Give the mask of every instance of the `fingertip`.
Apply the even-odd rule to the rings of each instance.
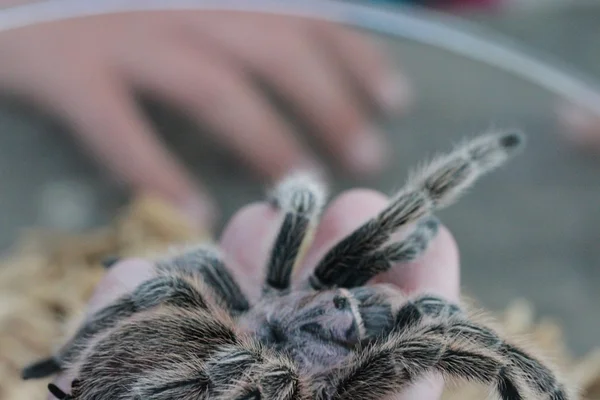
[[[326,242],[337,241],[357,228],[388,205],[389,200],[385,195],[377,191],[370,189],[359,188],[346,191],[342,193],[333,199],[325,211],[315,237],[315,244],[320,244]]]
[[[89,301],[87,312],[88,315],[92,314],[114,301],[123,295],[132,291],[140,284],[153,276],[153,268],[152,263],[147,260],[134,258],[130,258],[118,262],[111,267],[95,289]]]
[[[314,267],[320,258],[341,239],[362,225],[366,221],[374,216],[380,211],[385,208],[389,201],[385,195],[377,191],[370,189],[359,188],[346,191],[340,194],[330,202],[323,215],[320,223],[315,234],[313,244],[307,253],[302,272]]]
[[[406,112],[414,102],[415,94],[411,84],[407,78],[402,74],[398,72],[391,74],[389,74],[387,78],[381,81],[380,85],[376,90],[378,101],[384,111],[390,114],[394,114],[400,112]]]
[[[562,104],[557,109],[559,122],[564,128],[568,139],[576,145],[583,146],[591,144],[600,147],[600,114],[576,105],[570,104]]]
[[[247,256],[246,248],[260,238],[268,234],[272,229],[272,225],[278,220],[279,212],[266,202],[255,202],[243,207],[232,217],[222,233],[220,242],[223,250],[228,253],[236,256]]]

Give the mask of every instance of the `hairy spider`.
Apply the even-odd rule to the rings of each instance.
[[[398,392],[425,374],[437,371],[445,377],[474,381],[492,386],[503,400],[520,400],[530,397],[561,400],[574,399],[550,368],[525,351],[505,341],[491,329],[473,321],[459,305],[429,294],[406,298],[397,288],[383,284],[364,286],[369,280],[396,264],[417,259],[435,235],[439,224],[432,212],[451,203],[481,175],[503,164],[525,141],[518,133],[490,133],[466,142],[445,156],[440,156],[413,175],[385,209],[334,246],[320,261],[308,279],[292,284],[291,275],[309,242],[326,199],[322,186],[308,175],[295,175],[281,182],[270,195],[270,203],[282,211],[283,219],[267,265],[262,297],[251,305],[224,264],[218,250],[209,246],[188,247],[155,263],[157,275],[89,318],[74,336],[53,357],[27,367],[22,374],[25,379],[42,377],[67,369],[74,378],[69,396],[52,384],[48,388],[58,398],[83,400],[252,399],[287,400],[314,399],[379,399]],[[392,233],[412,222],[415,228],[404,240],[393,242]]]

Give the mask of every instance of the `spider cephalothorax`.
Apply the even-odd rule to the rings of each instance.
[[[492,329],[472,321],[461,307],[429,294],[406,298],[397,288],[385,285],[364,285],[393,264],[417,259],[437,232],[438,222],[431,212],[452,202],[481,175],[502,164],[523,142],[522,136],[510,132],[483,135],[438,158],[410,178],[386,209],[339,242],[322,259],[308,278],[292,283],[292,272],[306,249],[326,198],[320,185],[308,176],[293,176],[279,184],[270,196],[272,205],[282,211],[282,222],[267,265],[262,297],[251,305],[224,264],[218,250],[207,246],[190,247],[156,262],[156,276],[88,319],[74,337],[51,358],[25,368],[24,378],[42,377],[66,369],[74,379],[70,396],[51,385],[50,390],[59,397],[81,400],[254,399],[290,400],[311,399],[354,399],[377,400],[399,391],[426,373],[439,372],[446,377],[475,381],[492,386],[503,400],[534,398],[558,400],[574,399],[550,368],[525,351],[503,340]],[[394,231],[413,223],[412,233],[397,243],[391,239]]]

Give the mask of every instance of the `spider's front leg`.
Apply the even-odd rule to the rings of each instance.
[[[502,361],[500,357],[476,347],[461,343],[450,343],[437,332],[424,329],[414,329],[400,333],[394,332],[384,339],[370,344],[363,349],[343,367],[330,372],[323,383],[323,389],[318,395],[318,400],[348,400],[352,399],[379,400],[401,392],[420,378],[434,372],[441,372],[445,375],[469,381],[476,381],[488,384],[496,383],[496,379],[502,372]],[[522,400],[522,397],[503,397],[503,400]]]
[[[316,268],[308,283],[313,288],[318,290],[336,287],[351,288],[361,286],[377,275],[389,269],[393,263],[410,261],[421,255],[437,232],[438,222],[431,214],[436,210],[445,207],[454,201],[481,176],[502,164],[520,148],[524,140],[520,134],[512,133],[486,134],[468,142],[446,155],[439,157],[411,176],[405,186],[391,200],[389,205],[375,217],[368,221],[341,241],[328,252]],[[392,236],[396,231],[412,222],[417,222],[416,227],[412,234],[399,243],[389,243]]]
[[[91,316],[68,342],[51,358],[33,364],[25,368],[22,373],[23,379],[30,379],[41,378],[59,372],[64,366],[72,363],[76,360],[92,338],[102,332],[115,326],[118,322],[130,317],[137,313],[153,308],[160,304],[170,304],[188,307],[207,308],[207,302],[191,283],[179,277],[169,277],[165,276],[155,278],[143,283],[133,292],[124,296]]]
[[[535,393],[544,397],[548,397],[554,400],[564,400],[570,398],[563,384],[559,382],[554,372],[532,355],[503,339],[493,330],[483,325],[471,321],[466,313],[457,305],[436,296],[423,295],[409,301],[400,308],[396,314],[393,329],[398,332],[416,328],[424,324],[431,324],[431,329],[438,330],[450,341],[464,341],[482,349],[492,352],[501,358],[507,366],[507,374],[512,374],[513,380],[521,382],[531,387]],[[498,391],[511,390],[509,383],[498,380]]]
[[[98,339],[87,349],[73,369],[77,377],[77,385],[72,394],[74,400],[129,399],[160,400],[175,399],[187,400],[210,399],[223,400],[227,399],[306,400],[303,383],[294,365],[283,357],[275,357],[258,344],[239,335],[232,320],[227,315],[170,306],[165,306],[158,310],[150,310],[131,318]]]
[[[393,320],[392,330],[398,332],[411,328],[417,327],[425,322],[442,321],[464,314],[459,306],[448,301],[440,297],[432,295],[421,295],[413,298],[409,298],[395,313]]]
[[[156,277],[142,283],[131,293],[125,295],[89,317],[75,334],[53,357],[39,361],[25,368],[22,373],[23,379],[42,378],[59,372],[67,365],[73,363],[85,349],[89,341],[97,335],[115,326],[120,322],[140,312],[155,308],[160,305],[170,305],[190,309],[209,309],[213,299],[204,295],[205,291],[210,291],[224,303],[231,312],[242,312],[250,307],[238,286],[224,266],[217,252],[207,247],[193,247],[156,263]]]
[[[357,398],[373,400],[401,391],[418,378],[431,372],[437,372],[448,378],[477,382],[494,387],[503,400],[524,400],[526,393],[532,393],[539,399],[568,400],[575,398],[557,378],[553,371],[533,356],[504,340],[490,328],[471,322],[458,306],[435,296],[424,295],[409,301],[396,312],[391,328],[384,337],[369,345],[345,368],[332,372],[328,378],[328,386],[333,387],[333,391],[324,395],[322,399],[346,399]],[[372,386],[363,383],[375,381],[381,383],[374,393]]]

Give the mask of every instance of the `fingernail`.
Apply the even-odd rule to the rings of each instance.
[[[385,80],[379,89],[378,94],[380,103],[386,112],[393,113],[406,109],[412,102],[413,93],[410,83],[401,75],[396,73],[392,78]]]
[[[568,105],[560,108],[559,111],[559,118],[568,130],[568,132],[575,141],[582,142],[586,142],[590,139],[592,135],[591,133],[598,124],[600,119],[598,117],[594,118],[594,116],[591,112],[587,112],[580,107],[577,107],[573,105]]]
[[[381,171],[387,163],[388,157],[388,148],[383,138],[383,134],[375,129],[369,129],[356,136],[356,139],[350,143],[346,154],[348,166],[357,173],[370,175]]]

